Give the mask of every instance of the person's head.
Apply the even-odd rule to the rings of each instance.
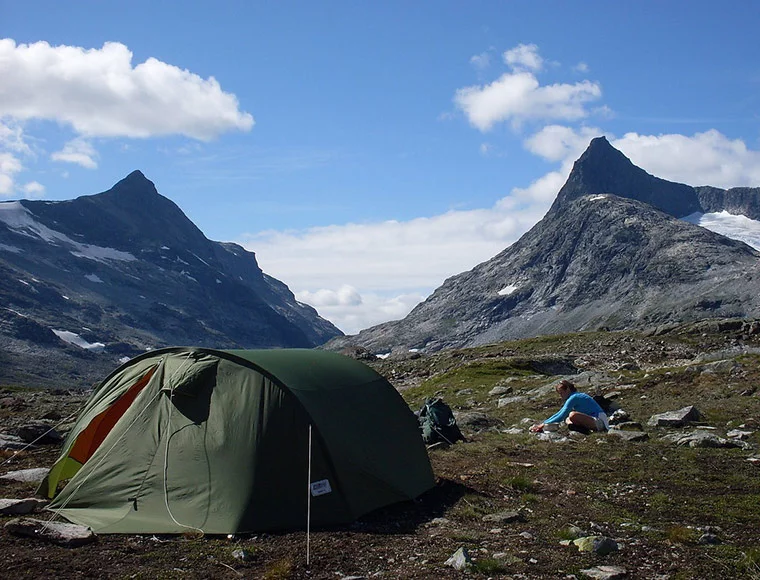
[[[563,400],[569,398],[572,394],[576,392],[576,388],[573,383],[567,380],[561,380],[555,387],[556,392],[558,393]]]

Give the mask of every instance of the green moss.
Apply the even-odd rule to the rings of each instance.
[[[473,571],[486,575],[503,574],[509,571],[504,562],[494,558],[485,558],[477,560],[473,564]]]

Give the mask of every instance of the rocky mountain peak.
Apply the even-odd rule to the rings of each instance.
[[[499,254],[471,270],[452,277],[400,321],[388,322],[362,331],[356,336],[334,338],[326,348],[357,346],[376,352],[413,348],[428,351],[479,345],[508,339],[598,329],[651,329],[663,325],[720,317],[760,317],[760,254],[749,246],[679,219],[693,213],[726,211],[752,216],[760,213],[760,188],[697,188],[660,179],[633,164],[604,137],[595,138],[575,164],[549,213],[528,232]]]
[[[127,192],[145,192],[158,193],[153,182],[148,179],[140,170],[134,170],[113,186],[112,190]]]
[[[675,217],[682,217],[702,210],[696,190],[688,185],[670,182],[651,175],[635,165],[621,152],[612,146],[603,135],[592,140],[586,150],[576,162],[567,181],[560,191],[552,207],[555,211],[583,195],[611,193],[621,197],[638,200],[648,204]]]

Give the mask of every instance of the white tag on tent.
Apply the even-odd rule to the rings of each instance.
[[[311,483],[311,495],[315,497],[331,493],[332,490],[330,485],[329,480],[325,479]]]

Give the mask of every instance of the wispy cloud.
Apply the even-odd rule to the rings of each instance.
[[[483,71],[489,67],[491,63],[491,55],[488,51],[475,55],[470,58],[470,62],[473,67],[479,71]]]
[[[587,63],[583,62],[578,62],[573,68],[574,71],[580,73],[584,74],[588,73],[590,69]]]

